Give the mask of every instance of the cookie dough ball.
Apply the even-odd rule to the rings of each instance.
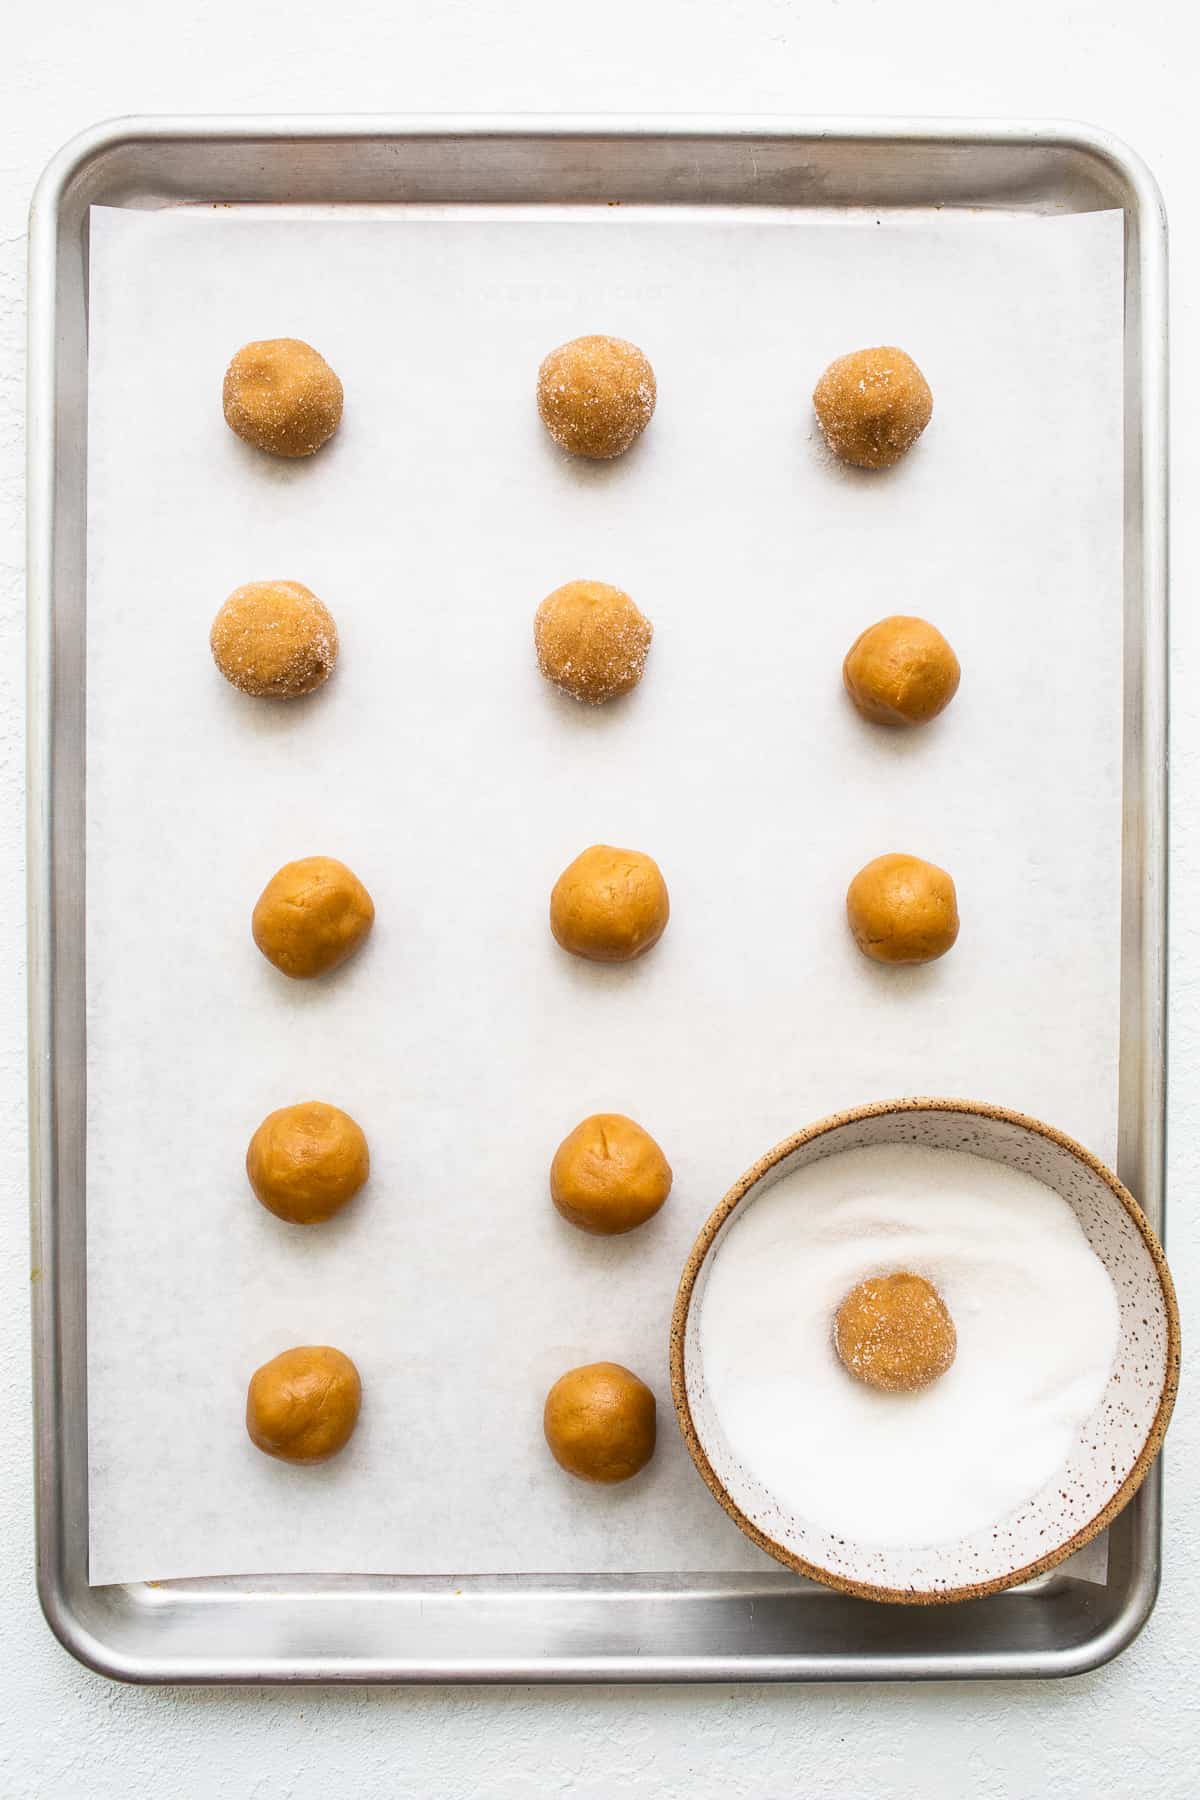
[[[283,1461],[304,1464],[323,1462],[344,1448],[355,1428],[361,1405],[361,1381],[354,1363],[340,1350],[327,1346],[300,1346],[285,1351],[258,1369],[250,1380],[246,1408],[246,1429],[253,1443],[265,1453]]]
[[[552,891],[550,903],[550,927],[557,942],[570,953],[595,961],[622,962],[632,960],[650,949],[664,933],[669,917],[669,900],[666,884],[655,861],[643,853],[596,844],[580,854],[561,874]]]
[[[338,654],[338,637],[334,620],[325,605],[305,585],[287,580],[249,583],[233,591],[217,614],[210,635],[211,650],[218,669],[235,688],[254,696],[289,698],[305,695],[320,687],[332,673]]]
[[[858,949],[873,960],[890,964],[916,964],[929,962],[943,956],[955,943],[959,928],[955,885],[948,872],[915,856],[893,852],[874,859],[856,874],[847,893],[847,916]]]
[[[891,346],[861,350],[836,359],[823,374],[813,394],[814,408],[830,449],[842,460],[861,468],[878,469],[893,465],[905,455],[928,425],[932,414],[932,392],[917,364],[902,350]]]
[[[938,1291],[921,1276],[903,1272],[863,1281],[845,1297],[836,1316],[835,1339],[838,1355],[848,1372],[869,1386],[891,1392],[910,1392],[928,1386],[950,1368],[956,1353],[956,1329]]]
[[[266,1209],[287,1222],[306,1225],[324,1221],[338,1212],[362,1188],[369,1175],[369,1154],[366,1139],[358,1124],[344,1111],[323,1102],[305,1102],[271,1112],[254,1133],[246,1155],[246,1172],[256,1197]]]
[[[580,580],[567,583],[553,592],[539,605],[534,622],[535,647],[541,674],[576,699],[598,705],[631,691],[641,680],[654,629],[629,596],[620,589],[601,582]]]
[[[672,1186],[672,1170],[656,1141],[630,1118],[619,1114],[596,1114],[583,1120],[560,1145],[551,1164],[550,1181],[551,1197],[558,1212],[573,1225],[589,1233],[602,1236],[623,1234],[648,1221],[665,1203]]]
[[[959,686],[960,667],[954,651],[938,629],[918,617],[895,615],[876,623],[860,634],[846,655],[843,667],[844,684],[856,707],[866,718],[887,725],[918,725],[933,719],[948,706]]]
[[[652,1458],[656,1442],[656,1402],[652,1391],[630,1370],[614,1362],[599,1362],[571,1370],[558,1379],[546,1398],[543,1422],[547,1444],[559,1465],[578,1478],[604,1484],[619,1483],[637,1474]]]
[[[335,372],[313,347],[298,339],[281,338],[251,342],[237,351],[224,377],[223,405],[226,422],[240,438],[259,449],[290,459],[313,455],[336,431],[343,412],[343,387]]]
[[[352,955],[368,934],[374,921],[374,906],[368,891],[347,866],[333,858],[314,856],[286,864],[271,878],[258,900],[252,916],[252,934],[259,949],[283,974],[300,979],[312,978],[333,969]]]
[[[552,351],[541,364],[536,388],[540,418],[556,442],[566,450],[589,459],[610,459],[626,452],[649,423],[656,404],[656,385],[653,369],[640,348],[622,339],[599,334],[574,339]]]

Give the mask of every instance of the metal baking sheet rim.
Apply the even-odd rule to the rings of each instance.
[[[30,225],[28,597],[28,841],[31,1257],[38,1591],[48,1624],[82,1663],[113,1678],[144,1682],[613,1682],[1041,1678],[1085,1672],[1121,1653],[1148,1619],[1158,1588],[1162,1482],[1157,1468],[1111,1531],[1106,1586],[1056,1576],[988,1600],[945,1609],[876,1608],[769,1571],[761,1577],[341,1577],[222,1580],[94,1589],[87,1582],[83,766],[86,473],[86,222],[90,205],[237,201],[517,200],[534,205],[609,199],[680,204],[1001,205],[1048,212],[1118,207],[1126,213],[1126,456],[1124,805],[1119,1170],[1161,1232],[1164,1200],[1167,647],[1166,222],[1155,180],[1135,154],[1106,132],[1076,123],[907,119],[370,117],[132,118],[95,126],[67,145],[49,165],[34,196]],[[422,158],[420,195],[404,184]]]

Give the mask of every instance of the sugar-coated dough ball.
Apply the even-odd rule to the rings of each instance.
[[[669,918],[669,896],[658,864],[641,852],[595,844],[580,854],[562,873],[551,892],[550,923],[555,940],[566,950],[581,957],[602,962],[627,962],[649,950],[663,934]]]
[[[258,948],[283,974],[300,979],[314,977],[338,966],[356,951],[374,923],[374,906],[368,891],[347,866],[333,858],[314,856],[286,864],[271,878],[254,908],[251,930]]]
[[[927,963],[945,954],[956,942],[959,926],[955,885],[947,871],[909,854],[889,853],[869,862],[854,878],[847,892],[847,913],[851,931],[860,950],[871,959],[888,964]]]
[[[544,1431],[549,1448],[559,1465],[576,1477],[598,1483],[619,1483],[637,1474],[652,1458],[656,1442],[656,1403],[652,1391],[630,1370],[614,1362],[600,1362],[570,1370],[549,1391],[544,1408]]]
[[[540,366],[537,387],[538,408],[543,422],[555,441],[570,452],[591,459],[611,459],[626,451],[650,422],[656,404],[656,384],[653,369],[641,349],[626,340],[604,335],[589,335],[572,340],[551,351]]]
[[[223,405],[226,422],[239,437],[257,448],[289,459],[312,455],[335,433],[343,411],[343,387],[336,373],[312,346],[295,338],[279,338],[248,343],[235,354],[224,377]]]
[[[303,584],[289,581],[268,581],[249,583],[236,589],[222,605],[211,628],[210,645],[217,667],[232,685],[253,696],[288,698],[306,695],[322,685],[332,672],[338,655],[338,636],[334,620],[323,602]]]
[[[541,673],[575,699],[598,705],[628,692],[641,680],[654,629],[626,592],[602,582],[580,580],[562,585],[543,600],[534,617],[535,648]]]
[[[844,685],[859,711],[873,721],[889,725],[915,725],[929,721],[941,713],[953,698],[959,686],[960,666],[951,646],[937,628],[919,617],[896,615],[883,619],[862,632],[848,651],[843,666]]]
[[[838,1355],[848,1372],[869,1386],[892,1392],[908,1392],[928,1386],[949,1368],[956,1354],[956,1331],[949,1312],[937,1291],[925,1278],[906,1272],[861,1281],[844,1299],[835,1318],[835,1339]]]
[[[834,360],[820,378],[813,395],[814,408],[830,449],[841,459],[858,467],[878,469],[897,463],[912,446],[931,420],[933,402],[930,388],[918,366],[903,350],[888,346],[860,350]]]
[[[354,1363],[341,1350],[328,1346],[299,1346],[283,1352],[254,1372],[249,1385],[246,1408],[246,1429],[253,1443],[265,1453],[283,1461],[304,1464],[323,1462],[344,1448],[355,1428],[361,1405],[361,1381]]]
[[[323,1102],[305,1102],[274,1111],[261,1123],[251,1139],[246,1158],[247,1175],[255,1195],[265,1208],[284,1221],[305,1225],[325,1221],[338,1212],[363,1186],[369,1175],[369,1150],[362,1129],[345,1111]]]
[[[563,1217],[578,1228],[595,1235],[615,1235],[631,1231],[656,1214],[670,1194],[673,1173],[658,1144],[639,1124],[621,1114],[597,1114],[584,1119],[561,1143],[551,1164],[550,1185],[553,1204]]]

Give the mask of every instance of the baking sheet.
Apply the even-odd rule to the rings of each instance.
[[[670,1416],[665,1334],[677,1273],[696,1229],[732,1178],[787,1131],[838,1106],[903,1092],[964,1093],[1028,1109],[1114,1155],[1119,954],[1122,237],[1120,216],[730,215],[715,223],[669,214],[343,218],[94,210],[92,218],[88,707],[88,1222],[91,1580],[219,1573],[724,1570],[765,1566],[694,1477]],[[276,576],[306,581],[338,618],[343,658],[328,689],[288,708],[255,703],[226,687],[207,657],[211,615],[239,582]],[[656,364],[660,410],[638,449],[611,466],[570,463],[545,439],[532,405],[533,372],[547,347],[592,328],[634,337]],[[248,1135],[271,1107],[315,1096],[346,1106],[369,1134],[373,1181],[343,1219],[305,1234],[274,1221],[248,1195],[241,1164]],[[912,458],[882,477],[832,467],[813,433],[806,396],[833,354],[881,338],[906,345],[932,380],[936,419]],[[239,445],[220,419],[220,374],[238,343],[287,332],[317,343],[347,386],[344,428],[311,463],[276,464]],[[676,1191],[659,1219],[624,1241],[593,1242],[557,1220],[544,1189],[552,1149],[581,1115],[624,1109],[654,1131],[675,1167]],[[530,617],[548,589],[579,574],[619,582],[656,623],[643,687],[614,708],[585,712],[543,686],[531,656]],[[601,839],[648,849],[663,865],[674,903],[667,937],[642,965],[593,969],[562,956],[544,924],[550,884],[579,848]],[[628,1362],[657,1388],[661,1448],[645,1476],[612,1491],[584,1489],[552,1465],[540,1440],[541,1398],[563,1368],[602,1356]],[[258,1456],[240,1427],[247,1375],[280,1347],[334,1341],[359,1362],[367,1393],[359,1432],[335,1464],[297,1472]],[[322,983],[288,984],[252,948],[248,913],[278,863],[317,851],[343,857],[372,889],[379,921],[363,955]],[[902,609],[931,615],[956,645],[965,674],[955,706],[930,730],[901,738],[862,725],[839,692],[840,657],[864,623]],[[964,926],[953,955],[921,971],[882,971],[857,956],[841,918],[845,883],[864,860],[893,847],[925,854],[955,874]]]

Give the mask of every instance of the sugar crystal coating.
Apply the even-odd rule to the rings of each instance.
[[[226,422],[239,437],[257,448],[285,458],[301,458],[314,454],[337,430],[343,411],[343,384],[324,358],[310,345],[299,339],[282,338],[249,342],[234,355],[224,376],[223,407]]]
[[[933,404],[930,386],[911,356],[894,346],[880,346],[850,353],[835,360],[823,373],[812,396],[814,408],[830,449],[839,458],[860,468],[881,469],[895,464],[907,453],[931,420]]]
[[[229,682],[243,692],[260,697],[295,698],[312,692],[328,679],[337,661],[339,642],[335,623],[326,605],[303,584],[286,580],[248,583],[235,590],[223,604],[211,628],[210,645],[216,665]]]
[[[625,592],[601,581],[571,581],[545,597],[537,611],[534,623],[535,646],[541,673],[575,699],[598,705],[629,692],[642,677],[653,634],[653,627]]]
[[[657,392],[654,371],[641,349],[624,339],[592,334],[569,341],[549,353],[540,366],[537,385],[537,401],[541,419],[556,442],[572,453],[589,459],[608,460],[625,453],[649,423],[655,408]]]

